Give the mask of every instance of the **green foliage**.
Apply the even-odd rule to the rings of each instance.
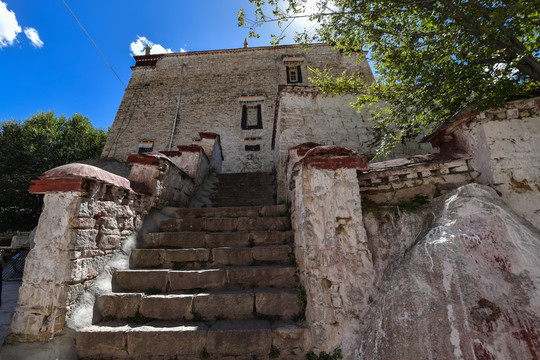
[[[280,355],[280,350],[276,347],[273,345],[272,344],[271,349],[269,355],[269,356],[271,359],[278,358]]]
[[[309,360],[336,360],[343,359],[342,352],[341,354],[341,349],[334,349],[334,351],[330,354],[327,353],[323,351],[318,355],[317,355],[312,352],[308,352],[310,353],[306,354],[306,359]]]
[[[537,0],[505,1],[495,0],[427,1],[379,0],[317,0],[317,8],[309,17],[318,24],[314,31],[297,34],[295,41],[305,44],[312,42],[327,42],[347,54],[356,53],[364,57],[360,50],[368,50],[378,76],[375,82],[369,83],[351,73],[337,76],[322,69],[313,69],[312,81],[325,92],[359,94],[355,105],[360,109],[367,106],[372,112],[374,121],[372,146],[376,148],[378,155],[385,155],[397,144],[430,130],[467,105],[479,110],[501,105],[506,101],[540,88],[540,12]],[[254,35],[257,27],[266,22],[276,22],[286,27],[292,18],[307,16],[304,12],[307,0],[249,0],[255,6],[254,17],[250,23],[250,35]],[[246,15],[243,8],[239,14],[239,25],[246,26]],[[281,39],[280,35],[273,38],[276,43]],[[288,6],[282,9],[283,2]]]
[[[199,312],[195,311],[190,312],[192,313],[193,319],[192,317],[191,321],[196,322],[200,322],[204,321],[204,319],[202,315]]]
[[[206,347],[203,347],[203,349],[200,353],[200,358],[205,359],[210,358],[211,355],[208,352]]]
[[[412,198],[409,200],[401,202],[397,205],[401,208],[405,210],[415,210],[420,208],[424,205],[429,203],[429,197],[427,196],[417,194]]]
[[[298,289],[297,296],[298,302],[300,307],[300,311],[293,316],[293,321],[297,322],[304,321],[305,319],[305,313],[307,305],[307,296],[305,288],[302,287]]]
[[[4,157],[0,164],[0,231],[17,230],[30,230],[36,226],[43,205],[42,196],[29,194],[30,180],[35,179],[45,171],[61,165],[79,160],[94,158],[99,158],[107,136],[104,130],[94,128],[87,117],[75,113],[70,119],[63,116],[57,117],[53,111],[36,113],[25,121],[5,120],[0,124],[0,146],[3,150]]]

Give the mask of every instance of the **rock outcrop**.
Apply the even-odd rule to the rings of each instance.
[[[379,277],[377,294],[363,321],[363,330],[358,334],[357,349],[343,349],[348,359],[537,359],[540,355],[540,292],[540,233],[514,213],[499,200],[495,191],[477,184],[468,184],[433,202],[432,213],[426,210],[425,217],[433,219],[430,226],[422,228],[428,221],[417,216],[401,216],[408,229],[404,231],[411,237],[418,231],[418,235],[403,246],[388,247],[386,252],[373,253],[375,269],[385,272]],[[400,228],[384,217],[363,216],[371,246],[378,246],[385,227]]]

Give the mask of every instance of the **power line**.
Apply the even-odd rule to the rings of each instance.
[[[117,78],[121,83],[124,88],[126,88],[126,86],[119,76],[107,60],[96,44],[80,22],[79,21],[73,12],[69,7],[65,1],[66,0],[62,0],[63,3],[68,10],[71,14],[79,26],[81,28],[92,43],[103,59]]]

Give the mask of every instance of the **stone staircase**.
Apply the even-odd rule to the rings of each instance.
[[[286,205],[273,205],[273,194],[266,194],[268,186],[273,186],[267,174],[257,176],[251,175],[243,177],[238,174],[229,174],[221,177],[213,200],[222,207],[200,208],[166,208],[161,212],[167,217],[159,222],[159,231],[146,236],[145,247],[132,251],[129,270],[116,271],[113,275],[113,293],[99,296],[96,301],[96,308],[102,318],[101,322],[79,331],[76,339],[79,358],[86,359],[116,358],[145,359],[303,359],[305,355],[305,330],[299,322],[303,319],[303,310],[299,300],[303,296],[298,287],[297,269],[294,256],[293,237]],[[251,194],[257,199],[252,202],[246,194]],[[234,205],[253,205],[258,202],[257,206],[229,206]]]
[[[275,204],[275,173],[267,172],[269,173],[244,173],[222,174],[217,174],[218,180],[214,188],[214,193],[210,198],[212,201],[212,206],[249,206]]]

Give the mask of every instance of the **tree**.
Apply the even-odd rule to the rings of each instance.
[[[538,89],[540,84],[540,2],[536,0],[317,0],[317,10],[309,17],[318,24],[314,34],[302,33],[295,36],[297,41],[305,44],[318,41],[329,43],[346,53],[367,49],[379,78],[372,84],[365,84],[353,75],[334,76],[322,69],[314,69],[313,82],[326,92],[343,93],[358,93],[357,107],[369,106],[374,116],[374,141],[379,155],[387,153],[395,144],[417,136],[430,130],[466,105],[470,105],[479,110],[501,105],[506,101]],[[249,0],[255,7],[255,20],[251,21],[250,36],[258,36],[254,29],[264,23],[276,21],[283,26],[290,20],[304,15],[307,0],[288,0],[288,8],[280,8],[281,0]],[[239,25],[246,26],[245,12],[242,8],[239,14]],[[283,36],[273,36],[273,43],[279,42]]]
[[[3,159],[0,163],[0,231],[15,230],[29,230],[36,226],[42,207],[42,196],[29,194],[30,180],[37,178],[45,171],[61,165],[79,160],[99,157],[105,142],[107,134],[104,130],[94,128],[88,118],[76,113],[70,119],[63,116],[57,117],[52,111],[36,113],[24,122],[12,120],[5,120],[0,125],[0,146],[3,150]]]

